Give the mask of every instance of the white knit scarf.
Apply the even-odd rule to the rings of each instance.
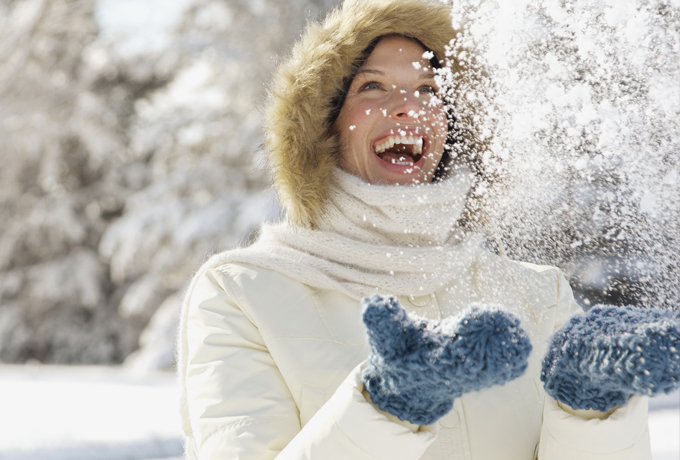
[[[219,259],[219,263],[241,262],[280,272],[303,283],[317,288],[338,290],[357,299],[376,293],[403,295],[421,295],[433,293],[458,273],[461,266],[465,266],[479,246],[479,239],[464,235],[454,224],[461,218],[470,184],[470,175],[467,170],[446,181],[418,186],[390,186],[372,185],[340,170],[336,170],[335,182],[331,185],[326,209],[316,231],[281,223],[265,225],[257,242],[249,247],[226,252]]]
[[[178,367],[182,388],[186,369],[186,320],[188,316],[188,302],[197,279],[207,271],[227,263],[244,263],[279,272],[312,287],[340,291],[357,300],[375,293],[401,295],[431,295],[460,273],[480,251],[481,236],[466,233],[456,226],[462,215],[471,183],[471,172],[462,168],[455,176],[441,182],[416,186],[372,185],[340,170],[336,170],[335,179],[330,188],[326,209],[317,229],[311,230],[290,225],[286,222],[264,225],[258,241],[249,247],[224,252],[213,257],[204,264],[195,276],[186,295],[181,316]],[[181,388],[184,432],[191,438],[186,408],[185,389]]]

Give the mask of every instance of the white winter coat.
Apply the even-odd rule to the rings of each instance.
[[[650,459],[646,397],[635,397],[604,419],[587,419],[564,410],[544,392],[539,374],[548,336],[578,308],[568,284],[558,269],[508,262],[483,250],[460,277],[433,295],[400,299],[404,308],[426,318],[441,318],[458,313],[474,302],[499,304],[518,315],[530,336],[533,347],[527,372],[517,380],[483,391],[466,394],[455,401],[454,409],[434,425],[419,427],[402,422],[374,407],[363,394],[359,369],[369,353],[359,303],[341,293],[309,287],[280,273],[244,264],[228,264],[206,271],[197,281],[191,294],[186,329],[188,342],[186,376],[187,398],[194,445],[201,460],[300,459],[330,460],[337,459],[416,459],[529,460],[535,458],[554,460]]]

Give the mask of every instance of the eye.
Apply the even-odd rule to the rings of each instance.
[[[377,82],[372,81],[374,82],[369,82],[360,87],[360,91],[371,90],[376,89],[380,89],[381,87],[381,85]]]
[[[432,95],[436,94],[438,90],[432,86],[428,85],[424,85],[420,87],[419,87],[417,91],[421,94],[428,94]]]

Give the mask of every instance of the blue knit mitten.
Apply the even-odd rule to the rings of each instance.
[[[680,386],[680,311],[660,309],[645,309],[630,307],[596,306],[583,315],[575,316],[552,336],[547,354],[544,359],[541,376],[547,393],[557,400],[575,409],[594,409],[605,412],[614,407],[625,404],[629,397],[635,394],[653,396],[660,393],[668,393]]]
[[[515,316],[498,309],[483,309],[479,306],[472,307],[462,318],[433,321],[408,316],[396,298],[375,295],[362,301],[364,307],[363,320],[367,328],[371,353],[362,375],[365,390],[369,393],[372,400],[381,410],[418,425],[432,424],[452,409],[454,399],[466,393],[505,383],[522,375],[526,369],[531,346],[528,338]]]

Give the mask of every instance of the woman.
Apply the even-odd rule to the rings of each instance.
[[[215,256],[200,269],[187,293],[180,332],[179,357],[183,420],[189,456],[204,459],[376,459],[529,459],[650,458],[646,418],[646,398],[634,395],[609,412],[578,411],[547,396],[539,379],[548,337],[578,309],[567,282],[557,269],[514,263],[483,250],[478,237],[460,227],[472,179],[470,170],[452,160],[448,116],[437,99],[435,69],[445,60],[445,46],[454,35],[447,6],[417,0],[348,1],[319,25],[311,25],[280,68],[272,86],[266,133],[274,182],[287,217],[283,223],[265,226],[256,244]],[[529,338],[534,349],[514,374],[481,391],[460,391],[436,423],[421,425],[393,410],[382,411],[369,383],[376,362],[384,362],[375,343],[367,344],[360,300],[375,293],[395,295],[405,310],[425,319],[422,329],[438,335],[436,320],[463,314],[471,304],[500,306],[516,315],[522,328],[510,328]],[[401,311],[396,300],[374,298],[364,303],[368,309]]]

